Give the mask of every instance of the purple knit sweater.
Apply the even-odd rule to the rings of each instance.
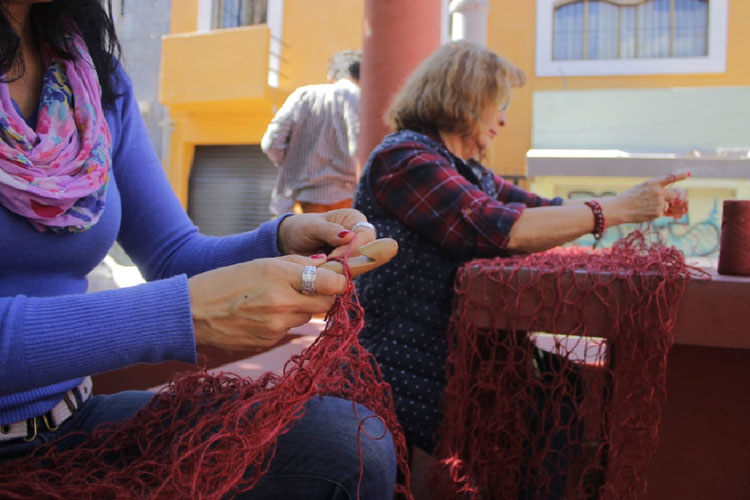
[[[279,256],[276,240],[279,219],[266,223],[256,231],[227,237],[210,237],[199,234],[179,203],[166,179],[143,124],[129,78],[119,69],[119,92],[123,95],[106,114],[113,140],[113,169],[104,213],[96,225],[85,232],[65,234],[38,232],[23,218],[0,206],[0,425],[45,413],[61,400],[64,393],[79,383],[84,376],[142,362],[159,362],[167,360],[194,362],[196,357],[190,310],[187,277],[211,269],[257,258]],[[87,294],[87,275],[104,257],[116,239],[138,266],[148,283],[130,288]]]

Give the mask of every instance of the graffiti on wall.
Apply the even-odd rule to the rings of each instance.
[[[714,198],[712,208],[706,218],[697,222],[691,221],[689,213],[678,219],[670,217],[661,217],[651,222],[650,237],[663,243],[678,248],[687,256],[714,257],[718,255],[720,236],[720,216],[718,199]],[[624,224],[619,226],[607,228],[596,247],[608,247],[641,225],[635,224]],[[613,195],[616,193],[610,192],[597,193],[581,191],[571,191],[568,198],[587,198]],[[592,235],[585,235],[572,242],[571,245],[586,246],[592,246],[595,241]]]

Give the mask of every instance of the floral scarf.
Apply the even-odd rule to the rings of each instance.
[[[65,60],[50,53],[45,54],[48,64],[43,79],[36,130],[30,128],[15,107],[6,84],[0,81],[0,203],[9,210],[26,218],[38,231],[73,232],[84,231],[96,223],[103,212],[111,162],[111,135],[101,106],[101,90],[93,62],[83,40],[76,34],[69,39],[79,56],[73,61]]]

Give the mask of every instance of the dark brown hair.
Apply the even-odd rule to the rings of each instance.
[[[112,105],[117,96],[116,91],[117,82],[113,79],[120,53],[120,48],[111,14],[112,10],[111,0],[57,0],[47,3],[39,3],[32,5],[30,14],[39,38],[49,45],[61,57],[72,59],[76,54],[75,48],[68,46],[66,35],[70,33],[70,26],[76,26],[84,40],[94,63],[102,90],[102,101],[104,105]],[[23,75],[23,60],[20,44],[20,37],[13,29],[8,19],[6,11],[7,0],[0,0],[0,80],[7,82],[7,74],[15,69],[19,69],[16,75]]]

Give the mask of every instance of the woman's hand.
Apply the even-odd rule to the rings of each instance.
[[[278,232],[278,242],[279,250],[284,254],[312,255],[318,253],[330,253],[330,257],[337,257],[346,253],[348,245],[352,244],[352,255],[356,255],[359,247],[374,240],[376,236],[374,231],[366,227],[361,227],[352,232],[355,223],[368,221],[364,215],[355,209],[341,209],[322,213],[300,214],[287,217],[280,224]]]
[[[690,173],[679,173],[649,180],[632,187],[613,198],[600,199],[607,221],[607,225],[615,225],[623,223],[640,222],[647,222],[665,215],[678,218],[684,215],[688,209],[685,191],[671,186],[674,183],[689,177]]]
[[[506,249],[519,252],[533,252],[545,250],[574,240],[584,234],[591,232],[595,222],[591,209],[584,205],[585,200],[581,199],[564,200],[563,206],[549,206],[529,208],[524,211],[511,228]],[[598,198],[604,214],[606,227],[627,223],[647,222],[664,215],[680,217],[687,213],[688,205],[684,190],[672,187],[673,183],[689,177],[690,173],[682,173],[649,180],[633,187],[616,196]]]
[[[189,278],[189,290],[196,343],[211,345],[230,350],[239,350],[257,347],[269,347],[279,342],[291,328],[307,323],[313,314],[326,313],[333,304],[336,295],[346,292],[347,282],[343,276],[327,269],[318,269],[315,284],[316,295],[305,295],[300,292],[303,267],[309,265],[317,267],[325,262],[325,258],[315,259],[298,256],[287,256],[271,259],[261,259],[216,269]]]
[[[666,209],[664,215],[674,217],[676,220],[688,213],[689,203],[688,205],[687,194],[685,190],[681,188],[671,188],[667,190],[667,194],[664,199],[667,203]]]

